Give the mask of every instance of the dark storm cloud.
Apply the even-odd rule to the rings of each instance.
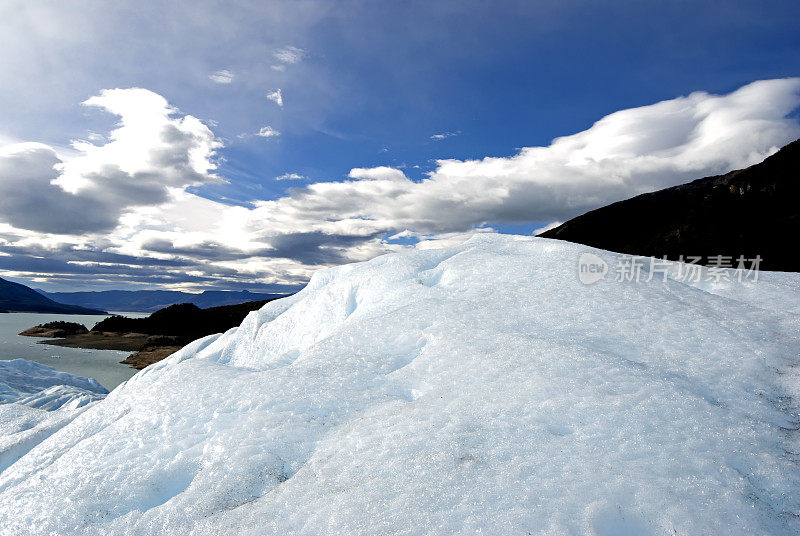
[[[121,275],[112,275],[94,278],[92,282],[92,290],[146,289],[152,290],[154,285],[162,285],[190,283],[202,290],[223,290],[236,291],[247,290],[252,292],[273,293],[293,293],[299,291],[303,285],[301,281],[297,285],[287,284],[264,284],[244,277],[227,279],[221,279],[202,277],[187,277],[181,278],[179,273],[157,277],[128,277]],[[36,288],[44,286],[50,291],[69,291],[84,287],[87,278],[79,275],[29,275],[25,277],[6,277],[9,279]],[[33,283],[28,280],[36,277],[37,282]]]
[[[303,233],[289,233],[267,238],[272,247],[268,252],[270,257],[290,259],[308,265],[321,265],[348,262],[348,249],[357,246],[375,238],[377,234],[364,236],[342,235],[335,235],[318,232],[307,232]]]
[[[258,281],[254,276],[231,268],[218,266],[201,260],[200,249],[196,253],[198,258],[180,257],[169,259],[130,256],[101,250],[82,249],[68,243],[50,247],[39,245],[20,246],[8,244],[0,244],[0,263],[0,271],[16,272],[16,279],[36,279],[36,285],[46,285],[51,290],[71,290],[90,282],[93,289],[108,288],[136,288],[163,285],[188,284],[204,290],[249,290],[255,292],[289,293],[297,291],[305,282],[304,278],[294,276],[282,277],[283,284],[271,284]],[[3,234],[0,238],[10,238],[9,234]],[[204,246],[213,250],[213,243]]]
[[[202,284],[203,288],[210,287],[218,283],[218,279],[213,277],[190,275],[179,273],[166,273],[157,275],[100,274],[93,274],[92,285],[96,286],[98,282],[109,282],[114,284],[108,288],[121,289],[129,284],[141,283],[152,289],[152,285],[169,284],[192,283]],[[28,278],[44,279],[49,282],[73,282],[84,283],[88,280],[84,274],[48,274],[30,273],[21,277]]]
[[[175,246],[172,241],[165,239],[152,239],[142,244],[141,249],[148,251],[214,261],[238,260],[255,257],[261,257],[270,256],[270,250],[264,249],[248,252],[231,248],[215,242],[206,242],[184,246]]]
[[[15,227],[42,232],[65,234],[76,234],[113,228],[116,224],[118,213],[95,197],[77,197],[50,183],[59,176],[53,166],[61,162],[51,148],[37,144],[31,144],[26,149],[12,154],[0,155],[0,218]]]
[[[56,285],[59,290],[69,290],[77,284],[90,282],[93,288],[126,288],[157,285],[180,284],[191,284],[206,290],[247,290],[265,292],[295,292],[305,283],[305,279],[297,276],[282,277],[283,284],[267,284],[255,280],[253,275],[206,262],[209,256],[215,256],[215,260],[224,260],[228,258],[243,258],[249,256],[233,250],[218,251],[216,244],[209,243],[195,249],[182,248],[183,256],[167,259],[126,255],[95,249],[82,249],[70,244],[47,247],[35,244],[22,246],[10,244],[0,244],[0,263],[0,271],[16,272],[23,278],[34,279],[49,285]],[[154,243],[154,248],[175,254],[180,248],[172,248],[170,242],[162,241]],[[14,237],[4,233],[0,238],[8,239]]]
[[[127,255],[92,249],[80,249],[70,245],[62,245],[52,248],[47,248],[37,245],[26,246],[6,245],[0,245],[0,252],[16,255],[38,257],[46,257],[50,259],[60,259],[66,261],[79,261],[97,263],[120,264],[139,266],[185,267],[193,265],[197,262],[189,259],[161,259],[150,257],[143,257]]]
[[[362,236],[328,234],[321,232],[307,232],[305,233],[291,233],[262,238],[270,243],[271,247],[248,251],[234,249],[215,242],[206,242],[184,246],[175,246],[172,241],[165,239],[152,239],[142,244],[142,249],[158,253],[170,254],[213,261],[236,260],[251,258],[276,258],[289,259],[308,265],[318,265],[342,263],[349,260],[347,250],[375,238],[377,234]]]
[[[66,191],[51,182],[60,176],[53,166],[62,163],[51,148],[37,145],[21,152],[0,157],[0,220],[4,220],[15,227],[40,232],[77,235],[86,233],[109,231],[116,227],[120,214],[129,207],[160,204],[168,201],[168,189],[158,174],[146,172],[126,173],[116,165],[103,165],[99,170],[82,175],[91,183],[89,187],[75,194]],[[156,158],[163,163],[184,164],[187,155],[160,150]],[[199,180],[194,173],[187,173],[186,181]]]
[[[31,272],[43,274],[79,274],[90,275],[113,274],[138,274],[152,276],[158,275],[168,272],[163,267],[135,266],[112,264],[80,264],[57,258],[28,256],[24,255],[9,255],[0,257],[0,269],[19,272]]]
[[[109,280],[121,283],[132,283],[136,282],[147,283],[151,285],[187,283],[201,284],[209,288],[223,285],[219,288],[227,288],[223,281],[252,282],[252,277],[230,269],[207,265],[194,265],[185,268],[119,265],[93,264],[77,264],[60,259],[44,258],[21,255],[0,256],[0,270],[24,273],[21,277],[81,281]]]

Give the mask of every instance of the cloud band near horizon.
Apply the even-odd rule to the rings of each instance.
[[[394,167],[353,168],[347,178],[287,188],[285,195],[272,199],[252,199],[250,206],[234,206],[202,197],[203,184],[225,182],[216,173],[216,160],[224,155],[223,144],[203,121],[172,108],[164,97],[142,88],[105,90],[83,103],[120,117],[105,143],[75,142],[68,157],[41,143],[16,143],[0,148],[0,272],[45,283],[75,280],[76,275],[100,274],[97,284],[116,286],[140,283],[145,265],[163,277],[168,288],[226,287],[251,282],[251,289],[302,283],[316,267],[371,258],[384,252],[449,242],[496,225],[530,222],[544,226],[621,199],[757,163],[800,135],[800,124],[793,114],[800,105],[800,78],[756,81],[724,96],[700,92],[607,115],[582,132],[557,138],[547,146],[525,147],[512,156],[469,160],[441,159],[426,179],[414,181]],[[7,257],[56,259],[62,262],[11,262]]]

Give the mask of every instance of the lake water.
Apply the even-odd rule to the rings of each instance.
[[[58,320],[81,323],[90,329],[96,324],[111,315],[70,315],[27,313],[0,313],[0,360],[8,360],[20,358],[50,366],[58,370],[85,377],[94,378],[110,391],[139,371],[118,363],[132,352],[107,350],[93,350],[37,344],[42,338],[18,336],[19,332],[37,325]],[[148,313],[116,313],[131,317],[145,317]]]

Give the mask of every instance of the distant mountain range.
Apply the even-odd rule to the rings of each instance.
[[[48,292],[37,290],[40,294],[60,303],[68,304],[111,311],[142,312],[153,312],[171,305],[186,303],[191,303],[202,309],[227,305],[234,305],[246,302],[269,300],[284,296],[286,294],[276,294],[254,293],[247,291],[208,291],[198,294],[176,291],[152,290],[129,291],[119,290],[80,292]]]
[[[16,283],[0,278],[0,312],[25,312],[67,314],[106,314],[103,310],[76,305],[59,303],[22,284]]]
[[[749,259],[761,256],[760,269],[800,272],[800,251],[797,246],[800,228],[800,140],[796,140],[759,164],[722,175],[699,179],[689,183],[642,195],[588,212],[540,235],[544,237],[566,240],[616,252],[678,260],[680,256],[703,256],[701,263],[708,264],[709,258],[717,255],[732,256],[735,268],[737,256],[742,255]]]

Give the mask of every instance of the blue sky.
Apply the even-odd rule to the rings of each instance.
[[[0,275],[54,290],[108,288],[282,288],[302,284],[317,267],[364,259],[411,245],[426,247],[461,239],[477,228],[524,234],[611,201],[755,162],[797,136],[797,81],[778,81],[800,75],[800,5],[796,2],[542,2],[240,2],[226,7],[210,2],[157,4],[137,2],[6,3],[0,10],[0,49],[14,52],[0,56],[0,194]],[[99,148],[112,142],[114,128],[124,141],[101,151],[70,144],[79,139]],[[146,163],[125,162],[126,155],[141,153]],[[631,163],[657,158],[657,169]],[[197,117],[207,130],[180,120]],[[266,97],[280,89],[282,105]],[[181,134],[151,142],[170,129]],[[578,136],[554,146],[554,137]],[[268,126],[273,136],[256,135]]]

